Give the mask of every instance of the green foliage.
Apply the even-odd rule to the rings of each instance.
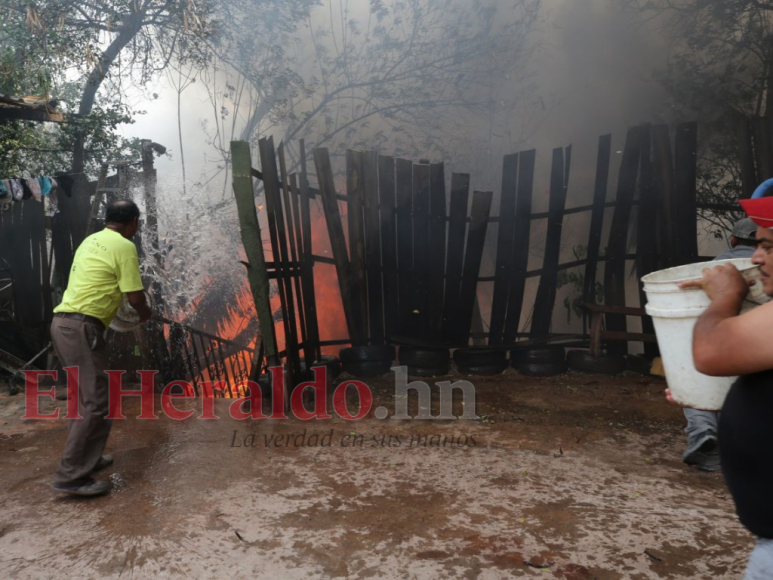
[[[82,119],[60,125],[17,122],[0,126],[0,175],[19,175],[66,170],[73,165],[83,165],[85,173],[92,173],[101,161],[134,157],[136,145],[119,138],[116,131],[119,125],[132,122],[134,115],[141,113],[127,106],[126,89],[140,89],[171,63],[190,62],[201,64],[207,60],[203,47],[215,26],[208,21],[211,0],[144,0],[137,2],[110,0],[87,2],[76,0],[42,0],[27,2],[13,0],[0,6],[0,92],[19,96],[32,95],[58,99],[60,110],[84,115]],[[72,154],[75,142],[83,145],[83,159],[76,162]]]

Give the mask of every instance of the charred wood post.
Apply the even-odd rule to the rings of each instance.
[[[500,200],[495,277],[490,324],[489,344],[493,346],[502,344],[509,296],[513,259],[515,228],[515,210],[517,194],[518,164],[518,154],[505,155],[503,162],[502,184]]]
[[[383,344],[385,336],[384,331],[384,301],[382,279],[382,260],[378,180],[378,166],[377,157],[374,152],[361,152],[359,165],[361,180],[363,188],[364,232],[366,259],[367,293],[367,308],[369,324],[369,337],[372,344]]]
[[[440,340],[442,336],[442,325],[445,271],[446,255],[446,231],[447,225],[446,210],[445,168],[443,163],[430,164],[429,253],[429,281],[427,290],[429,301],[428,309],[429,325],[428,337],[434,340]]]
[[[636,261],[637,275],[639,279],[657,270],[659,265],[658,261],[656,229],[651,226],[657,221],[657,200],[653,186],[653,176],[651,158],[651,129],[649,125],[642,127],[641,146],[639,196],[637,228]],[[642,330],[644,334],[654,334],[654,328],[652,320],[649,316],[643,316],[642,321]],[[644,352],[650,359],[658,356],[657,344],[644,342]],[[646,304],[646,296],[641,283],[639,286],[640,305]]]
[[[429,247],[430,203],[430,168],[428,163],[420,163],[413,166],[413,209],[412,213],[413,229],[413,275],[414,307],[411,312],[410,318],[409,335],[427,340],[429,329],[429,279],[430,257]]]
[[[277,166],[273,138],[259,140],[259,147],[266,199],[266,203],[274,264],[277,272],[277,282],[282,310],[282,321],[284,326],[288,368],[290,372],[289,383],[293,383],[293,376],[300,374],[300,364],[296,314],[292,288],[291,259],[288,248],[287,228],[285,223],[280,192],[279,174]]]
[[[676,266],[679,262],[679,250],[677,246],[677,231],[678,225],[674,212],[674,169],[669,127],[665,125],[657,125],[652,127],[652,153],[653,187],[658,206],[657,217],[655,224],[657,233],[658,253],[660,257],[660,268],[666,268]]]
[[[608,184],[611,149],[611,135],[604,135],[599,138],[593,205],[586,256],[587,260],[585,270],[583,284],[583,304],[596,304],[596,289],[597,269],[599,258]],[[587,316],[584,322],[584,327],[587,323]]]
[[[400,159],[396,159],[396,226],[399,285],[400,334],[408,336],[411,330],[415,296],[412,289],[413,253],[412,220],[412,179],[413,165],[411,161]]]
[[[454,336],[461,292],[466,230],[467,230],[467,214],[469,203],[469,195],[470,175],[454,173],[452,176],[451,189],[446,279],[443,312],[443,337],[448,338]]]
[[[458,310],[453,338],[458,342],[466,344],[469,340],[475,305],[480,268],[485,242],[491,205],[493,197],[493,192],[483,192],[475,191],[473,195],[469,232],[465,254]]]
[[[612,307],[625,307],[625,273],[628,226],[635,193],[640,159],[642,127],[632,127],[628,131],[619,175],[615,209],[611,226],[608,245],[608,258],[605,269],[605,305]],[[626,315],[607,313],[606,318],[606,329],[612,332],[627,332]],[[627,345],[623,343],[610,343],[608,350],[612,355],[627,355]]]
[[[548,223],[547,228],[543,269],[535,302],[531,330],[531,338],[545,338],[549,336],[557,290],[561,238],[565,205],[567,195],[571,157],[571,145],[564,150],[560,148],[554,149],[551,176]]]
[[[308,180],[305,141],[300,140],[300,160],[301,164],[300,185],[300,206],[302,229],[303,251],[303,258],[301,264],[305,312],[306,316],[307,336],[308,346],[305,350],[307,369],[312,362],[320,359],[321,354],[314,281],[314,274],[313,243],[310,210],[311,193]]]
[[[356,300],[357,318],[362,336],[368,337],[367,298],[367,283],[365,261],[363,182],[362,174],[361,159],[359,152],[347,149],[346,158],[347,202],[347,218],[350,264],[350,275],[352,287],[352,296]]]
[[[350,265],[343,228],[328,150],[320,147],[313,152],[326,221],[338,278],[340,291],[348,330],[353,346],[363,346],[367,345],[367,339],[362,332],[362,322],[359,309],[359,302],[354,298],[350,272]]]
[[[395,198],[396,192],[395,185],[395,162],[393,157],[378,156],[378,173],[380,197],[380,221],[383,275],[385,332],[387,337],[396,336],[399,331],[399,292],[397,250],[397,241],[395,225]]]
[[[301,245],[300,236],[300,221],[299,210],[295,188],[291,186],[287,171],[284,150],[284,143],[280,143],[277,153],[279,158],[280,173],[282,188],[282,197],[284,205],[290,250],[289,258],[293,264],[299,264],[299,250]],[[298,327],[300,324],[301,342],[305,347],[307,334],[302,287],[301,286],[301,275],[293,274],[292,278],[294,283],[295,294],[298,310],[298,317],[290,321],[297,335]],[[286,291],[292,294],[293,288],[289,284]]]
[[[519,153],[519,171],[514,224],[513,257],[510,274],[510,294],[508,299],[507,314],[505,329],[505,342],[510,345],[517,340],[519,329],[523,303],[528,265],[531,227],[532,199],[536,153],[535,149]]]

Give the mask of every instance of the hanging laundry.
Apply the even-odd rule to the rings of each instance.
[[[25,181],[28,187],[32,193],[32,197],[37,201],[41,203],[42,199],[40,184],[37,178],[26,179]]]
[[[51,192],[52,187],[51,180],[47,177],[39,177],[38,180],[40,187],[41,195],[46,196]]]
[[[52,190],[48,195],[44,196],[44,211],[48,216],[52,217],[59,212],[58,203],[58,199],[56,191]]]
[[[32,191],[29,186],[26,179],[21,179],[17,180],[19,181],[23,189],[23,200],[26,200],[34,198],[33,197]]]
[[[14,201],[21,201],[24,196],[24,191],[21,183],[19,179],[11,179],[10,182]]]

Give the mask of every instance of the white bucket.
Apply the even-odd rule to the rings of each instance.
[[[731,264],[737,267],[745,278],[756,280],[742,308],[743,313],[769,300],[762,290],[759,267],[752,264],[750,259],[734,259],[692,264],[655,272],[642,278],[647,299],[646,312],[652,317],[668,385],[675,401],[684,406],[704,410],[720,410],[728,392],[737,377],[711,377],[698,372],[695,368],[692,353],[693,330],[698,318],[710,304],[708,296],[700,289],[680,290],[677,285],[681,282],[701,278],[703,269],[723,264]]]

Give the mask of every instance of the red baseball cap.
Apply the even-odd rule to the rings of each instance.
[[[766,228],[773,228],[773,197],[762,197],[755,199],[750,199],[738,200],[741,206],[749,218],[757,225]]]

